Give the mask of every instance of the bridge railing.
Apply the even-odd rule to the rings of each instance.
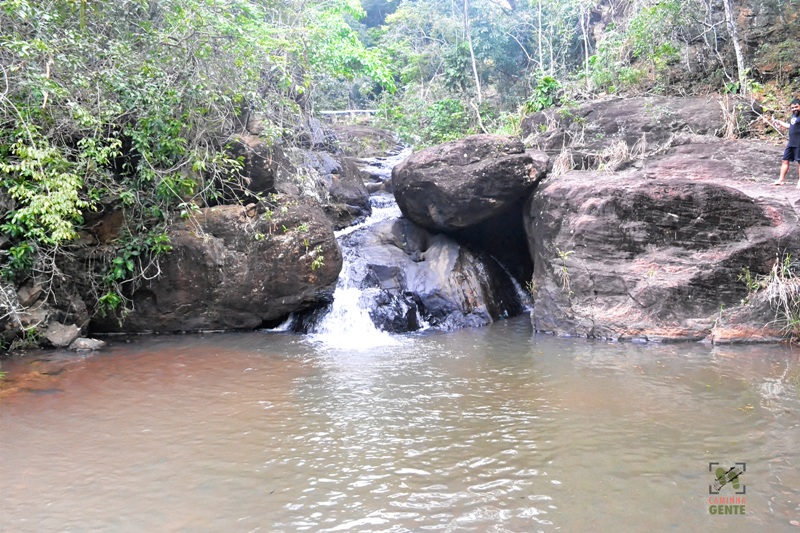
[[[379,110],[375,109],[366,109],[364,110],[341,110],[333,111],[327,110],[317,112],[320,116],[331,122],[355,121],[359,118],[366,118],[367,122],[373,115],[377,114]]]

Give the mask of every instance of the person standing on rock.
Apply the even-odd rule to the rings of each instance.
[[[772,119],[772,123],[788,129],[788,135],[789,139],[783,156],[779,179],[772,184],[778,186],[784,184],[791,162],[794,161],[798,163],[798,173],[800,178],[800,99],[795,98],[790,102],[790,107],[792,114],[788,123],[776,119]],[[800,180],[799,178],[797,188],[800,188]]]

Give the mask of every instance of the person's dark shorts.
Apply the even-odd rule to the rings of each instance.
[[[785,161],[796,161],[800,162],[800,147],[795,147],[787,146],[783,155],[782,160]]]

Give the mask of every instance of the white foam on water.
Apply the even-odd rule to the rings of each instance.
[[[401,341],[389,333],[379,330],[374,324],[367,310],[361,307],[360,302],[362,291],[358,288],[339,286],[334,293],[334,301],[331,309],[322,319],[315,328],[315,332],[308,337],[310,341],[335,349],[364,350],[379,347],[397,345]]]

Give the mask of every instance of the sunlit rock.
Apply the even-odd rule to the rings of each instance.
[[[430,230],[447,232],[471,227],[510,209],[529,194],[543,175],[548,160],[544,154],[526,152],[522,143],[516,139],[491,135],[477,135],[429,148],[415,153],[393,170],[394,194],[403,214],[418,225]]]
[[[782,335],[768,306],[757,311],[747,300],[748,288],[741,278],[746,271],[755,277],[769,273],[776,260],[800,252],[800,228],[797,222],[797,197],[794,187],[770,187],[780,162],[781,148],[763,143],[740,141],[720,141],[679,146],[641,161],[641,168],[622,172],[574,171],[544,180],[532,197],[525,211],[527,233],[535,267],[532,285],[535,304],[532,316],[535,330],[584,337],[697,340],[706,339],[733,342],[774,340]]]

